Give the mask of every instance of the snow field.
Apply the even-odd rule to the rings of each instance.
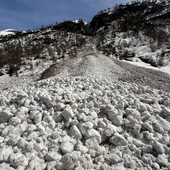
[[[3,92],[0,97],[0,169],[11,170],[15,169],[20,170],[41,170],[45,169],[50,170],[64,170],[71,169],[80,170],[87,169],[112,170],[135,169],[170,169],[169,157],[170,135],[170,94],[162,91],[154,90],[149,87],[117,81],[110,81],[97,78],[73,77],[68,78],[61,78],[49,79],[31,84],[25,87]]]

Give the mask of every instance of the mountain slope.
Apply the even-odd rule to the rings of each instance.
[[[117,22],[117,27],[114,27],[114,25],[113,25],[113,29],[118,30],[118,29],[122,31],[134,30],[136,31],[144,29],[149,26],[164,26],[169,25],[170,18],[169,14],[170,10],[170,1],[165,0],[161,1],[149,1],[145,0],[147,1],[134,1],[130,4],[128,3],[123,5],[115,6],[114,8],[110,8],[99,13],[93,18],[91,22],[91,26],[95,32],[99,30],[100,28],[104,26],[109,26],[113,21]]]
[[[10,75],[23,73],[28,71],[33,73],[37,73],[36,72],[37,67],[40,67],[39,70],[46,68],[53,63],[60,60],[66,60],[69,58],[75,57],[77,54],[88,41],[88,37],[80,34],[74,33],[70,33],[67,31],[54,30],[54,27],[49,27],[43,30],[31,31],[18,33],[16,36],[10,36],[1,38],[0,49],[0,62],[1,74],[6,74],[6,73]]]
[[[95,32],[97,39],[97,47],[99,51],[103,51],[107,55],[111,55],[117,58],[122,59],[133,60],[133,58],[137,58],[154,66],[163,66],[168,64],[170,59],[170,48],[169,44],[170,40],[170,17],[169,13],[170,9],[170,1],[144,1],[142,2],[134,2],[131,4],[127,4],[118,6],[101,12],[95,16],[91,22],[91,29]]]
[[[95,16],[90,23],[87,23],[82,20],[70,21],[65,21],[65,22],[44,27],[38,30],[33,30],[21,32],[17,32],[13,35],[9,35],[0,37],[0,75],[6,75],[4,74],[20,76],[24,75],[32,76],[36,79],[46,78],[57,72],[61,67],[63,65],[73,58],[76,58],[87,51],[92,52],[98,51],[109,57],[121,60],[129,60],[135,62],[141,63],[143,62],[148,63],[155,67],[163,68],[164,66],[168,67],[170,59],[170,26],[169,15],[170,5],[169,1],[144,1],[140,2],[134,2],[131,4],[120,5],[113,8],[102,11]]]

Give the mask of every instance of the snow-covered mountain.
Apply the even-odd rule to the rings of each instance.
[[[37,68],[43,68],[43,70],[51,65],[52,66],[59,59],[66,59],[76,57],[80,51],[95,49],[110,57],[119,59],[132,61],[137,65],[148,66],[148,64],[158,68],[163,71],[169,72],[170,50],[170,17],[169,13],[170,9],[170,5],[169,1],[139,1],[128,4],[121,5],[99,12],[89,24],[82,20],[69,21],[44,27],[38,30],[31,30],[23,32],[18,32],[15,30],[8,30],[0,32],[4,35],[0,37],[0,74],[10,74],[17,73],[18,75],[22,72],[24,75],[24,69],[33,74],[38,70],[42,70]],[[36,68],[36,70],[32,68]]]

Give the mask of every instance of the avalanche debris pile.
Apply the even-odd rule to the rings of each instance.
[[[12,170],[14,169],[21,170],[23,169],[30,170],[34,169],[41,170],[45,169],[50,170],[58,169],[59,170],[73,169],[77,170],[90,169],[110,170],[121,169],[170,169],[170,158],[169,154],[170,138],[170,94],[159,90],[154,90],[147,86],[143,86],[117,81],[113,82],[111,81],[81,77],[73,77],[71,78],[59,78],[37,82],[26,87],[8,92],[7,91],[0,95],[0,169]]]

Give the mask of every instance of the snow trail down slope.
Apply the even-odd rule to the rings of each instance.
[[[86,54],[78,58],[77,60],[73,61],[73,62],[69,68],[70,75],[74,76],[83,75],[81,76],[91,77],[95,77],[107,79],[117,80],[120,75],[126,73],[124,69],[123,69],[112,61],[111,59],[103,55],[96,53],[92,53],[90,54]]]
[[[74,58],[68,60],[62,65],[61,65],[57,63],[56,66],[52,67],[49,69],[45,70],[45,75],[43,72],[42,77],[45,78],[43,77],[47,78],[51,76],[52,75],[56,75],[53,77],[62,77],[77,76],[90,77],[94,78],[95,77],[100,79],[104,79],[117,80],[121,75],[125,75],[127,74],[126,70],[125,70],[114,62],[112,59],[101,54],[96,52],[88,52],[81,54]]]

